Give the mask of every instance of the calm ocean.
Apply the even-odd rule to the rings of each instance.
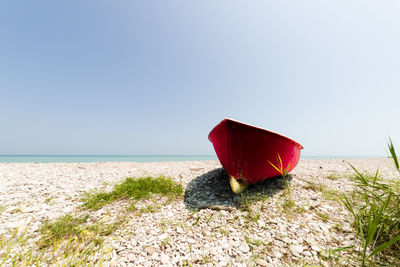
[[[161,162],[188,161],[217,160],[217,156],[213,156],[209,155],[208,156],[200,155],[178,155],[180,156],[172,155],[132,155],[128,156],[120,155],[0,155],[0,162],[7,163],[31,163],[35,162],[40,163],[63,162]],[[350,157],[326,156],[301,156],[302,159],[334,159],[357,158],[378,158],[376,157],[362,157],[358,156]]]
[[[187,156],[182,155],[178,156],[172,155],[132,155],[128,156],[120,155],[0,155],[0,162],[7,163],[28,163],[35,162],[39,163],[62,162],[155,162],[178,161],[194,161],[211,160],[215,160],[218,158],[215,156],[204,156],[200,155],[194,156],[191,155]]]

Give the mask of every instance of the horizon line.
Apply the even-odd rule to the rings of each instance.
[[[125,157],[166,157],[164,156],[173,157],[217,157],[216,153],[212,155],[198,154],[0,154],[0,156],[35,156],[44,157],[48,156],[53,157],[73,157],[77,156],[88,157]],[[389,157],[386,155],[302,155],[299,157],[327,157],[325,158],[332,157],[346,158],[353,157],[379,157],[377,158],[385,157]]]
[[[162,156],[177,156],[175,157],[186,156],[184,157],[191,156],[195,157],[198,156],[217,156],[215,155],[211,155],[197,154],[199,155],[193,154],[0,154],[0,156],[128,156],[126,157],[133,156],[147,157]]]

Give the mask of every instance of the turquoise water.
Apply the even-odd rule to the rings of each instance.
[[[172,155],[131,155],[127,156],[121,155],[0,155],[0,162],[7,163],[30,163],[35,162],[40,163],[63,162],[145,162],[190,161],[217,160],[217,157],[212,155],[178,155],[180,156]],[[302,159],[335,159],[358,158],[381,158],[378,156],[347,156],[343,157],[339,156],[301,156]]]
[[[155,162],[178,161],[194,161],[211,160],[215,160],[218,158],[215,156],[204,156],[200,155],[196,156],[189,155],[189,156],[161,155],[148,155],[150,156],[136,155],[127,156],[119,155],[0,155],[0,162],[7,163],[28,163],[35,162],[39,163],[62,162]]]

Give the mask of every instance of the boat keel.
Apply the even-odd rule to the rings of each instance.
[[[229,176],[230,185],[233,192],[236,194],[240,193],[247,188],[249,184],[247,182],[245,178],[236,178],[232,176]]]

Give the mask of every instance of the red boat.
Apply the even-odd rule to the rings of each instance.
[[[222,165],[229,175],[230,179],[230,184],[233,192],[239,193],[245,189],[248,185],[270,178],[283,175],[293,170],[299,161],[301,149],[303,149],[302,145],[286,137],[270,131],[240,122],[230,119],[224,119],[211,131],[208,137],[211,142]]]

